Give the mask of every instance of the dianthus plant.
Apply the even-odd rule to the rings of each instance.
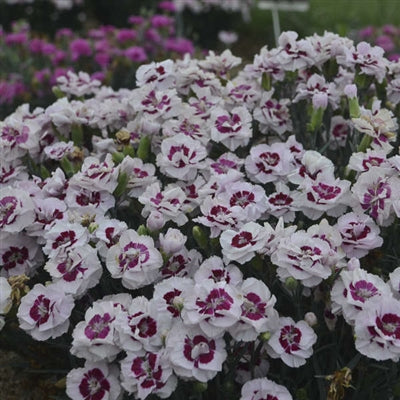
[[[217,399],[242,400],[335,399],[396,398],[398,391],[400,348],[400,270],[398,266],[398,220],[400,213],[400,164],[398,132],[399,96],[395,94],[400,72],[400,64],[386,60],[381,49],[329,33],[299,39],[294,31],[281,34],[278,48],[263,48],[247,66],[228,50],[219,55],[212,52],[200,60],[187,55],[182,61],[154,62],[138,68],[134,90],[80,85],[79,99],[70,91],[47,108],[30,110],[25,104],[0,123],[0,231],[1,284],[0,311],[4,335],[20,340],[34,339],[48,349],[64,349],[57,372],[66,379],[66,395],[73,400],[118,400],[124,398]]]

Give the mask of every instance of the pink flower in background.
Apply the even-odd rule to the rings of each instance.
[[[149,58],[148,57],[144,48],[139,46],[133,46],[124,50],[124,55],[129,59],[134,62],[136,62],[140,63],[145,61]]]
[[[76,61],[80,58],[86,56],[88,57],[92,55],[92,49],[89,42],[87,40],[79,38],[74,40],[70,42],[69,49],[71,53],[73,62],[74,61]]]

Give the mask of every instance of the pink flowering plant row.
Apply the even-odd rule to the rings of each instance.
[[[397,242],[400,193],[398,131],[400,63],[387,61],[381,49],[330,33],[299,39],[294,31],[281,34],[278,48],[263,48],[251,64],[245,65],[228,50],[199,60],[187,55],[183,60],[155,62],[137,68],[135,89],[115,89],[79,79],[78,73],[58,81],[56,92],[65,95],[46,108],[30,109],[26,103],[0,123],[0,232],[2,334],[10,341],[18,337],[19,346],[30,338],[51,351],[64,351],[56,373],[66,378],[66,395],[73,400],[115,400],[124,398],[219,399],[239,400],[340,399],[394,398],[399,394],[400,322],[400,273]]]
[[[89,74],[82,78],[84,85],[87,80],[97,80],[116,89],[123,87],[133,87],[135,71],[139,65],[164,58],[180,58],[186,53],[194,54],[194,46],[190,40],[177,36],[175,32],[175,15],[165,13],[130,17],[128,27],[122,28],[107,26],[89,30],[80,35],[67,28],[59,29],[56,33],[54,40],[44,37],[30,30],[29,26],[23,22],[15,23],[13,31],[9,32],[0,30],[0,62],[2,66],[0,73],[0,114],[2,118],[24,102],[28,102],[45,107],[54,101],[52,89],[59,77],[67,77],[68,71],[83,72]]]
[[[386,51],[386,56],[389,60],[396,61],[400,60],[400,28],[392,25],[385,25],[381,27],[368,26],[362,29],[357,32],[357,38],[360,40],[366,41],[376,46],[382,47]]]

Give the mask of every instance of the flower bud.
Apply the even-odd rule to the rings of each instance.
[[[169,228],[165,235],[161,234],[159,235],[159,239],[161,248],[165,253],[170,254],[176,253],[180,251],[183,247],[187,239],[187,237],[181,233],[178,229]]]
[[[143,224],[139,226],[137,230],[137,233],[142,236],[143,235],[149,235],[149,233],[146,227]]]
[[[353,84],[349,84],[345,86],[344,90],[344,94],[350,99],[358,98],[357,97],[357,86]]]
[[[193,236],[196,241],[196,242],[201,249],[206,250],[208,246],[208,239],[205,233],[202,229],[202,228],[196,225],[196,226],[193,227],[192,232]]]
[[[146,223],[147,228],[151,231],[155,231],[159,230],[163,227],[165,223],[163,214],[158,211],[152,211],[148,217]]]
[[[267,332],[269,331],[265,332],[264,332],[259,335],[259,339],[262,341],[266,342],[270,339],[272,335],[271,332]]]
[[[205,382],[195,382],[193,385],[193,389],[195,393],[201,393],[206,391],[208,387],[208,384]]]
[[[353,257],[348,261],[347,266],[348,270],[351,271],[356,270],[354,269],[360,268],[360,262],[358,258]]]
[[[292,277],[288,277],[285,281],[285,284],[286,288],[292,291],[293,291],[297,288],[298,284],[298,281]]]
[[[326,93],[322,92],[318,93],[315,93],[312,98],[312,103],[314,108],[316,109],[323,108],[321,109],[326,109],[328,104],[328,97]]]
[[[305,322],[311,327],[315,326],[318,322],[318,320],[316,316],[313,312],[307,312],[304,317]]]
[[[353,85],[348,85],[344,88],[344,92],[347,97],[348,97],[349,105],[350,117],[353,118],[359,118],[360,114],[361,114],[358,100],[357,95],[357,89],[356,85],[352,84]]]

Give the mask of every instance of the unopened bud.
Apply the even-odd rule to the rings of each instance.
[[[316,316],[313,312],[307,312],[304,317],[305,322],[311,327],[315,326],[318,322],[318,320]]]
[[[298,281],[292,277],[288,277],[285,281],[285,284],[286,288],[292,291],[294,291],[298,286]]]
[[[139,226],[137,230],[137,233],[142,236],[144,235],[148,235],[149,233],[147,228],[146,228],[143,224]]]
[[[344,90],[344,94],[350,99],[357,98],[357,86],[353,84],[349,84],[345,86]]]
[[[146,223],[147,228],[151,231],[157,231],[161,229],[164,226],[165,222],[164,217],[162,213],[158,211],[152,211],[148,217]]]
[[[208,387],[208,384],[205,382],[196,382],[193,384],[193,388],[194,392],[198,393],[202,393],[206,391]]]
[[[201,249],[206,250],[208,246],[208,240],[207,236],[203,230],[202,228],[197,225],[192,228],[192,233],[195,240],[198,245]]]
[[[269,331],[262,333],[259,335],[259,338],[261,341],[268,342],[272,335],[271,332],[267,332]]]

